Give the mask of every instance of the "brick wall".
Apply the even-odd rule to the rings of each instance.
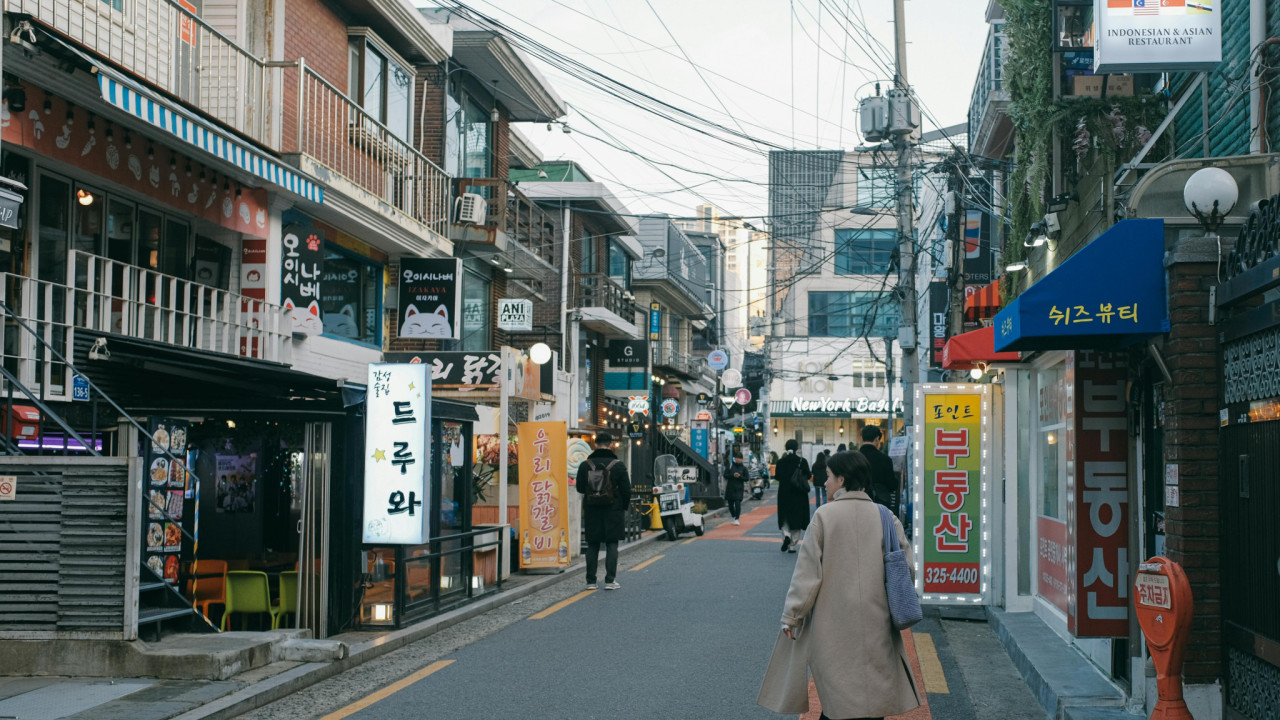
[[[445,100],[446,74],[442,66],[417,66],[419,92],[415,95],[414,119],[416,131],[415,136],[415,146],[428,158],[443,169],[445,164],[443,158],[445,134],[446,105]]]
[[[1218,381],[1220,377],[1215,329],[1208,322],[1209,288],[1216,283],[1216,265],[1196,262],[1171,265],[1168,275],[1171,330],[1164,341],[1162,351],[1173,382],[1166,384],[1166,421],[1164,435],[1164,463],[1179,465],[1180,507],[1166,507],[1166,555],[1183,567],[1193,588],[1195,617],[1186,657],[1184,676],[1189,684],[1209,683],[1221,676],[1220,524],[1219,519],[1218,444]]]
[[[347,21],[340,9],[321,0],[285,0],[284,58],[289,61],[304,59],[307,65],[343,92],[347,90],[348,58]],[[298,111],[297,94],[299,75],[297,69],[286,69],[284,74],[283,121],[283,148],[290,149],[297,148]]]

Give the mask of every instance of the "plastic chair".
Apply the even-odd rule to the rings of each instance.
[[[278,608],[271,604],[267,574],[257,571],[229,571],[226,575],[225,609],[220,628],[225,631],[228,627],[230,618],[233,613],[248,614],[268,614],[271,618],[271,625],[274,629],[277,620]],[[245,626],[245,619],[241,617],[241,628]]]
[[[280,573],[279,588],[279,602],[276,615],[274,617],[273,629],[278,629],[283,617],[287,614],[291,614],[296,618],[297,612],[299,575],[297,571],[288,571]]]
[[[221,605],[225,608],[226,603],[225,599],[226,577],[228,569],[226,560],[197,560],[193,565],[193,573],[197,575],[220,575],[220,577],[193,577],[188,584],[188,595],[192,596],[193,606],[208,619],[211,605]]]

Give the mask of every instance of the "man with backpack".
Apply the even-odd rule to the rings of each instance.
[[[576,482],[577,491],[583,496],[583,526],[587,542],[586,567],[587,589],[597,590],[597,573],[600,545],[604,544],[606,552],[605,567],[605,590],[616,590],[620,587],[617,582],[618,544],[625,535],[625,513],[630,501],[631,487],[627,470],[612,449],[613,437],[606,433],[598,433],[595,438],[596,450],[579,466]]]

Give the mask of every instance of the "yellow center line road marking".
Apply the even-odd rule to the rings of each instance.
[[[930,635],[922,633],[912,633],[916,648],[926,692],[936,694],[949,694],[949,689],[943,669],[937,653],[935,645]]]
[[[686,545],[691,543],[699,539],[698,537],[694,537],[683,542],[682,544]]]
[[[554,613],[592,594],[597,591],[591,590],[586,590],[551,606],[548,608],[534,615],[530,616],[529,620],[537,620],[544,619]]]
[[[641,563],[630,569],[631,572],[639,571],[652,564],[660,559],[665,556],[660,554],[649,559]]]
[[[381,689],[356,702],[330,714],[323,716],[320,720],[341,720],[380,701],[405,688],[455,662],[455,660],[442,660],[433,663],[405,678]]]

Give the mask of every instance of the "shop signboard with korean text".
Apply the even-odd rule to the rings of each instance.
[[[532,422],[518,424],[519,497],[520,509],[518,544],[521,568],[565,567],[569,562],[568,529],[567,425],[563,422]]]
[[[946,281],[934,281],[929,283],[929,308],[930,316],[929,333],[929,367],[936,369],[942,369],[943,351],[949,336],[949,326],[948,311],[949,291]]]
[[[399,324],[398,336],[409,338],[458,339],[460,335],[458,321],[461,299],[459,281],[461,274],[461,258],[401,258],[398,279]]]
[[[318,335],[324,332],[320,306],[320,286],[323,268],[324,250],[324,235],[322,230],[297,225],[286,225],[282,232],[281,305],[290,311],[290,328],[293,333],[307,335]]]
[[[1065,613],[1070,612],[1069,600],[1073,583],[1069,570],[1069,550],[1067,526],[1063,521],[1041,515],[1036,518],[1037,526],[1037,586],[1039,595]]]
[[[370,364],[368,372],[366,399],[365,469],[363,503],[362,541],[367,544],[420,544],[428,540],[431,509],[428,482],[430,462],[430,413],[431,385],[426,365],[419,364]]]
[[[1129,447],[1127,393],[1127,377],[1123,354],[1076,351],[1067,355],[1067,383],[1073,390],[1072,417],[1068,422],[1068,448],[1074,448],[1074,473],[1069,474],[1069,495],[1074,501],[1067,504],[1067,524],[1074,550],[1070,567],[1074,602],[1068,615],[1068,630],[1077,637],[1124,637],[1128,635],[1130,558],[1128,554],[1129,500]]]
[[[494,390],[500,383],[501,361],[500,353],[489,351],[472,352],[454,351],[423,353],[394,352],[384,353],[384,359],[390,363],[423,364],[430,369],[432,385],[434,390],[449,389],[480,391]]]
[[[1208,70],[1215,68],[1222,62],[1222,11],[1227,0],[1095,0],[1094,71],[1098,73],[1138,72],[1143,73]]]
[[[194,498],[194,492],[189,493],[188,483],[192,476],[186,471],[189,424],[185,421],[154,417],[149,419],[147,425],[150,436],[142,438],[143,450],[147,478],[143,495],[143,541],[144,564],[159,578],[170,584],[176,584],[185,541],[187,552],[191,550],[190,542],[184,538],[183,528],[193,535],[194,523],[186,511],[187,500]]]
[[[988,569],[984,560],[988,555],[983,536],[987,521],[984,503],[985,483],[990,471],[987,446],[990,408],[990,386],[955,384],[926,384],[917,386],[915,418],[916,438],[915,466],[921,481],[915,507],[916,536],[924,539],[916,543],[917,584],[927,602],[979,601],[987,599]]]

